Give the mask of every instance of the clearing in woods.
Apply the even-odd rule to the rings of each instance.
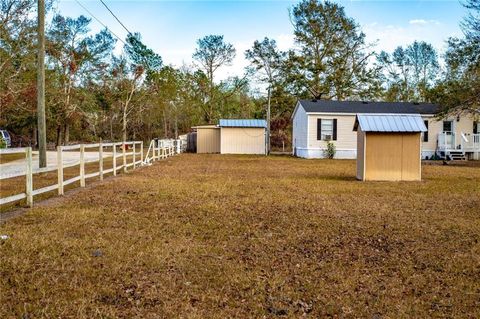
[[[423,166],[424,182],[400,183],[354,181],[355,161],[304,160],[287,157],[231,156],[184,154],[60,198],[0,225],[0,233],[10,238],[0,241],[0,317],[47,317],[80,318],[110,317],[137,318],[179,317],[198,318],[305,316],[316,317],[480,317],[480,167]]]

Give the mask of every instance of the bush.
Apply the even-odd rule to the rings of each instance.
[[[3,138],[0,137],[0,149],[3,149],[7,147],[6,142]]]
[[[332,159],[335,157],[336,151],[336,147],[334,143],[330,141],[327,144],[327,148],[328,149],[324,150],[324,154],[325,158]]]

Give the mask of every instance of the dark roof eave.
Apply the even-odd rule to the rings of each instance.
[[[414,114],[435,115],[439,113],[440,107],[431,103],[419,103],[397,102],[374,102],[352,101],[342,101],[320,100],[316,101],[308,100],[298,100],[299,103],[307,113],[335,113],[339,114],[344,113],[350,114],[363,113],[370,113],[385,114],[389,113],[406,114]]]

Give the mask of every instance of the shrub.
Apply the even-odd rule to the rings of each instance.
[[[3,138],[0,137],[0,149],[3,149],[7,147],[6,142]]]
[[[327,144],[327,148],[328,149],[324,150],[324,154],[325,158],[332,159],[335,157],[336,151],[336,147],[334,143],[330,141]]]

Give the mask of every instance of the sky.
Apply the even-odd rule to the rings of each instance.
[[[231,65],[219,69],[216,80],[224,79],[229,76],[242,75],[248,63],[244,57],[244,51],[251,47],[254,41],[267,37],[275,39],[279,48],[285,50],[294,47],[293,28],[289,18],[289,9],[299,1],[275,0],[257,1],[253,0],[177,1],[152,0],[146,1],[121,0],[104,0],[130,32],[140,32],[144,43],[162,56],[164,63],[179,66],[192,64],[192,56],[198,39],[210,34],[224,35],[225,41],[233,44],[237,51],[236,57]],[[445,40],[452,36],[463,36],[459,24],[466,13],[459,0],[414,0],[402,1],[374,0],[336,1],[344,6],[347,15],[357,21],[366,35],[367,42],[376,44],[375,51],[385,50],[390,53],[399,45],[405,46],[416,40],[422,40],[431,43],[441,54],[446,48]],[[77,0],[114,33],[121,38],[125,38],[127,31],[116,21],[99,0]],[[74,0],[60,0],[54,7],[55,12],[72,17],[83,15],[92,18],[91,31],[96,33],[104,27],[98,22]],[[120,53],[122,44],[118,40],[116,52]]]

